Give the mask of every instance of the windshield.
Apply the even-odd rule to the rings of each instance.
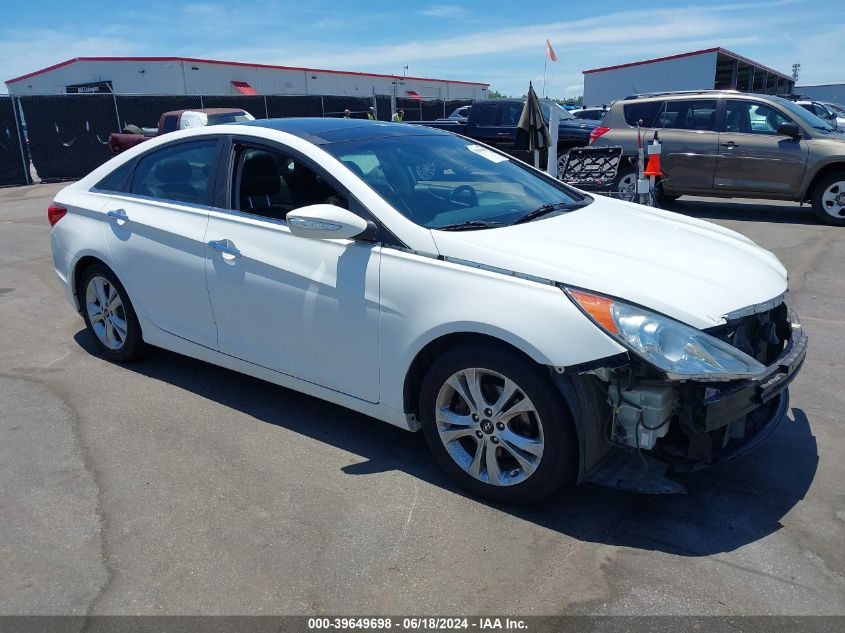
[[[256,120],[251,114],[245,112],[239,113],[230,113],[214,114],[208,115],[208,125],[216,125],[232,123],[237,123]]]
[[[554,102],[545,101],[541,101],[541,108],[543,113],[544,119],[548,122],[550,118],[550,111],[553,106],[559,113],[560,115],[560,120],[570,120],[575,118],[570,112]]]
[[[469,223],[471,228],[477,223],[492,225],[511,224],[531,212],[548,205],[579,206],[590,203],[591,199],[553,179],[533,171],[526,165],[465,138],[446,134],[426,136],[404,136],[350,141],[323,145],[322,148],[339,159],[396,209],[416,224],[433,229]]]
[[[828,132],[835,130],[833,126],[801,106],[791,101],[778,97],[768,97],[777,103],[805,125],[817,130]]]

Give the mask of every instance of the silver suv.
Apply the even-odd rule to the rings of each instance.
[[[591,134],[591,144],[597,146],[622,146],[625,156],[637,156],[637,122],[642,127],[644,141],[650,141],[657,130],[663,143],[661,165],[665,176],[658,186],[658,195],[670,199],[683,195],[694,195],[810,201],[819,221],[845,227],[845,134],[793,102],[778,97],[729,91],[696,91],[632,96],[615,102],[597,129]],[[633,190],[636,177],[634,167],[627,165],[619,170],[617,187],[622,190]]]

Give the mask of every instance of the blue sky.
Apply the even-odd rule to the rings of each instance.
[[[207,2],[91,0],[72,2],[61,0],[9,2],[4,6],[0,26],[0,81],[77,56],[185,56],[249,62],[400,74],[407,63],[410,75],[488,82],[496,89],[509,94],[523,94],[529,81],[542,82],[545,38],[551,39],[561,63],[548,65],[548,94],[557,97],[581,95],[581,70],[715,46],[721,46],[787,73],[795,61],[803,64],[798,84],[845,81],[845,4],[840,0],[800,0],[680,2],[638,2],[645,8],[632,10],[633,2],[619,0],[540,2],[530,5],[517,0],[443,1],[362,0],[341,2],[336,0],[232,0]]]

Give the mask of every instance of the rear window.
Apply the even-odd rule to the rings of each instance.
[[[523,103],[503,103],[501,123],[502,126],[516,126],[518,123],[524,108]]]
[[[653,101],[651,102],[633,102],[629,104],[625,104],[623,108],[625,120],[628,125],[635,127],[639,120],[641,127],[652,127],[656,118],[664,103],[659,101]]]
[[[131,186],[131,193],[170,201],[204,205],[208,203],[209,193],[208,189],[210,173],[215,159],[218,141],[214,140],[189,141],[163,147],[144,156],[138,161]]]
[[[114,170],[93,186],[93,189],[104,191],[120,192],[124,191],[130,175],[134,167],[134,161],[130,160]]]
[[[675,101],[667,101],[664,109],[660,112],[655,126],[659,127],[688,130],[709,131],[716,131],[716,111],[718,103],[716,100],[679,100]]]

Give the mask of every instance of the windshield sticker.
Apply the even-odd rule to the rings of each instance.
[[[508,158],[497,153],[485,147],[473,144],[467,145],[467,149],[478,155],[483,157],[494,163],[500,163],[508,160]]]

